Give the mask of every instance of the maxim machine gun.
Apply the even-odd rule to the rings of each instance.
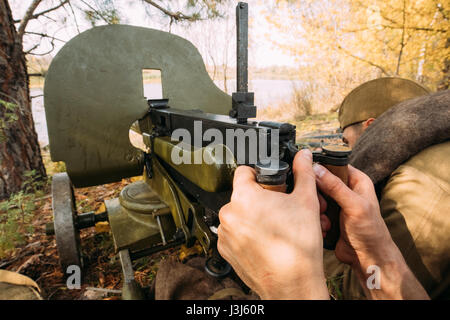
[[[109,221],[116,250],[119,254],[124,276],[123,298],[131,299],[142,298],[141,293],[135,281],[131,261],[182,244],[192,246],[197,240],[208,258],[205,269],[212,276],[223,277],[231,271],[230,266],[219,256],[216,246],[219,209],[230,200],[234,169],[239,165],[250,165],[256,168],[258,181],[266,188],[288,192],[292,186],[291,164],[296,152],[296,127],[287,123],[250,121],[257,116],[253,93],[248,92],[248,5],[240,2],[237,7],[237,91],[231,97],[216,87],[208,75],[201,57],[196,48],[187,40],[162,31],[122,25],[113,25],[94,28],[79,35],[67,43],[53,60],[46,77],[44,98],[52,161],[65,161],[67,172],[53,175],[52,187],[54,223],[47,227],[47,234],[55,234],[61,265],[65,273],[70,265],[83,266],[80,244],[79,229],[93,227],[99,221]],[[125,186],[118,198],[105,201],[106,213],[77,213],[72,188],[99,185],[143,174],[143,179]],[[338,172],[344,179],[349,150],[327,146],[313,157]],[[147,100],[143,97],[143,69],[160,70],[164,100]],[[338,207],[329,204],[329,216],[333,226],[325,242],[326,247],[333,248],[338,237]],[[129,133],[131,126],[142,135],[145,147],[138,149],[130,143]]]

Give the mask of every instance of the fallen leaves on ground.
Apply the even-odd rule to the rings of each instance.
[[[61,300],[87,299],[93,297],[112,300],[120,298],[120,294],[96,295],[92,294],[84,295],[87,287],[121,290],[122,286],[122,272],[119,259],[114,251],[113,240],[109,232],[96,233],[96,228],[84,229],[80,233],[82,251],[85,258],[85,267],[83,271],[82,285],[80,290],[68,290],[63,273],[59,265],[58,254],[54,236],[45,236],[45,225],[53,220],[51,205],[50,187],[47,189],[47,195],[39,201],[33,222],[34,232],[27,240],[27,244],[17,248],[6,258],[0,260],[0,268],[18,272],[32,278],[41,287],[41,294],[44,299]],[[118,197],[122,189],[132,181],[124,178],[121,182],[86,188],[75,189],[75,195],[79,213],[90,211],[100,212],[105,209],[102,201]],[[145,258],[145,263],[139,260],[133,263],[140,268],[135,278],[142,287],[149,287],[156,276],[157,262],[166,254],[175,254],[173,249],[166,252],[161,252]],[[109,231],[103,227],[99,231]]]

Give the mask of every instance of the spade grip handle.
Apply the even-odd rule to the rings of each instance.
[[[255,166],[256,174],[257,172],[256,179],[259,185],[265,189],[278,192],[286,193],[287,189],[286,178],[287,180],[287,173],[290,168],[288,164],[282,161],[277,162],[271,162],[267,164],[263,164],[259,163]]]
[[[348,186],[348,166],[351,150],[349,147],[340,145],[326,145],[328,146],[323,146],[321,151],[313,154],[313,161],[319,163],[328,169],[333,174],[338,177]],[[327,203],[327,207],[325,214],[331,222],[331,228],[327,232],[326,236],[323,241],[323,248],[330,250],[334,250],[339,239],[340,235],[340,211],[341,209],[334,199],[328,196],[323,195]]]
[[[339,239],[340,235],[340,211],[341,209],[334,199],[325,195],[324,196],[327,203],[327,209],[325,213],[331,223],[331,228],[327,232],[326,236],[323,241],[323,248],[330,250],[334,250]],[[348,166],[339,166],[323,164],[327,169],[336,176],[340,178],[348,186]]]
[[[338,204],[330,197],[323,195],[327,203],[327,209],[325,213],[331,223],[331,227],[323,241],[323,248],[330,250],[334,250],[339,239],[340,235],[340,208]],[[348,186],[348,166],[346,165],[339,166],[335,165],[323,164],[328,170],[336,176],[340,178]],[[285,193],[287,188],[287,184],[282,182],[276,183],[271,183],[269,184],[265,181],[261,182],[258,176],[257,182],[264,188],[271,191],[275,191]]]
[[[351,153],[351,149],[345,146],[339,145],[328,145],[322,147],[322,151],[313,153],[313,161],[319,163],[328,169],[332,173],[343,181],[348,186],[348,167],[349,157]],[[286,180],[290,167],[288,164],[282,161],[278,161],[263,165],[259,163],[255,166],[256,175],[256,179],[259,185],[268,190],[280,192],[286,192],[287,188]],[[323,248],[330,250],[334,250],[339,239],[340,235],[340,206],[330,197],[324,195],[327,205],[326,214],[331,223],[331,227],[323,241]]]

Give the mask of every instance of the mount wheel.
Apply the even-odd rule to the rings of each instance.
[[[73,187],[69,177],[67,173],[59,173],[52,176],[52,205],[54,221],[54,227],[56,243],[60,262],[64,275],[68,267],[72,265],[76,265],[83,269],[83,262],[80,247],[80,237],[79,232],[76,226],[76,208]]]

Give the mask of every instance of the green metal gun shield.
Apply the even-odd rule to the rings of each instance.
[[[146,114],[148,107],[143,91],[142,69],[161,70],[163,97],[169,99],[171,107],[181,109],[199,109],[210,113],[227,114],[231,108],[231,97],[217,88],[208,75],[201,56],[196,48],[188,41],[180,37],[164,32],[145,28],[122,25],[113,25],[93,28],[79,35],[67,43],[53,60],[46,77],[44,92],[45,107],[52,161],[65,161],[68,173],[73,183],[77,187],[96,185],[117,181],[123,178],[142,174],[141,153],[133,147],[129,140],[129,130],[132,124]]]

